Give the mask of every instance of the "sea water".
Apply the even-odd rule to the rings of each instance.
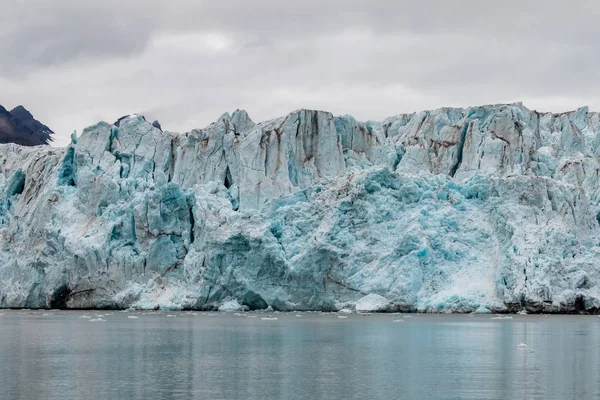
[[[0,399],[329,399],[535,399],[600,398],[600,320],[597,316],[513,315],[511,319],[488,315],[359,314],[335,313],[246,313],[75,311],[0,310]]]

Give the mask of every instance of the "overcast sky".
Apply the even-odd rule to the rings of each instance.
[[[70,133],[101,120],[112,122],[124,114],[136,112],[160,121],[165,130],[182,132],[206,126],[224,112],[244,108],[255,122],[284,115],[298,108],[324,109],[337,114],[352,114],[359,120],[382,119],[390,115],[446,106],[464,106],[522,101],[529,107],[543,111],[564,111],[586,105],[600,112],[600,6],[597,1],[356,1],[289,1],[154,1],[150,0],[38,1],[6,1],[0,14],[0,104],[9,109],[21,103],[40,120],[56,132],[55,145],[66,145]]]

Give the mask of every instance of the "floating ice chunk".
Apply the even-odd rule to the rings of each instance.
[[[42,314],[42,316],[49,316],[53,315],[49,313],[46,313]]]
[[[261,320],[278,320],[278,318],[276,317],[262,317]]]
[[[521,343],[517,346],[520,348],[526,348],[528,347],[527,344],[523,343]]]
[[[346,319],[349,317],[340,315],[339,317],[338,315],[338,319]]]
[[[302,315],[298,314],[296,315],[294,316],[296,317],[302,317]]]
[[[89,322],[104,322],[107,321],[101,318],[97,318],[95,319],[90,319]]]
[[[235,299],[224,302],[221,306],[218,307],[218,311],[223,312],[231,312],[244,311],[244,306],[240,305],[236,298]]]
[[[394,320],[392,321],[397,323],[400,322],[405,322],[405,320],[401,319],[395,319],[397,320]]]
[[[491,314],[491,311],[487,308],[483,306],[480,306],[475,312],[474,310],[474,314]]]
[[[342,309],[338,311],[339,313],[350,314],[352,313],[352,310],[350,309],[345,308],[343,309]]]
[[[390,303],[385,297],[375,294],[369,294],[359,299],[356,303],[356,311],[381,311]]]
[[[87,315],[83,315],[78,318],[82,319],[91,319],[92,317]]]
[[[129,317],[128,315],[128,319],[139,319],[137,318],[139,317],[130,315]]]
[[[167,314],[166,317],[177,317],[175,315]]]
[[[517,313],[517,314],[522,315],[526,315],[529,313],[524,309],[518,312]]]

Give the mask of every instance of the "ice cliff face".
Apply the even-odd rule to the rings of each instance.
[[[121,120],[118,127],[103,122],[88,128],[65,149],[0,145],[0,307],[111,307],[230,309],[233,303],[252,309],[307,310],[333,310],[376,299],[376,309],[439,312],[469,312],[484,306],[493,311],[597,311],[600,307],[600,162],[600,117],[584,108],[564,114],[541,114],[515,104],[458,109],[440,109],[361,123],[349,116],[335,117],[326,112],[301,110],[279,119],[255,124],[243,110],[224,115],[207,128],[182,134],[162,132],[139,116]]]

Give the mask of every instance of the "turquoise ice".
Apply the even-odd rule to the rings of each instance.
[[[256,124],[241,110],[225,114],[208,127],[182,134],[160,131],[138,115],[122,120],[119,127],[102,122],[86,129],[65,149],[0,145],[0,307],[215,309],[336,310],[358,306],[386,311],[467,312],[485,308],[494,311],[594,311],[600,307],[599,275],[600,253],[600,116],[585,108],[562,114],[537,113],[519,103],[458,109],[438,109],[362,123],[349,116],[336,117],[324,111],[298,110],[284,117]]]

